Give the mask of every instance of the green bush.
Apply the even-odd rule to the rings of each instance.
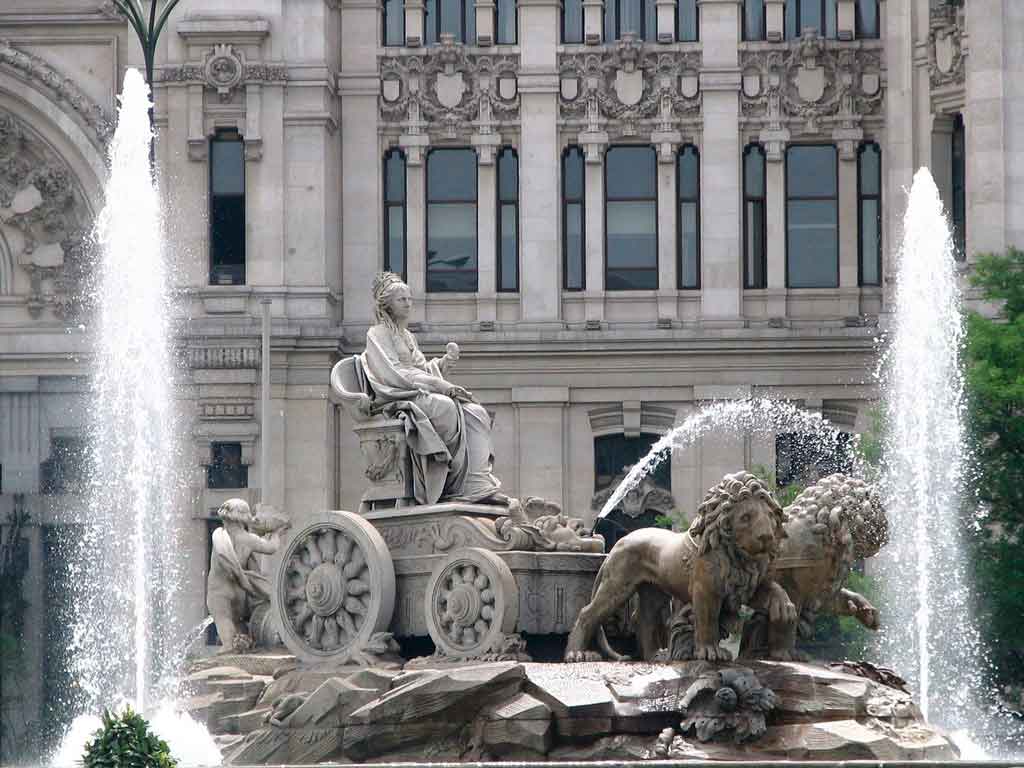
[[[93,739],[87,743],[83,761],[84,768],[176,768],[178,762],[171,756],[167,743],[151,732],[146,720],[126,706],[122,713],[111,713],[108,709],[103,712],[103,727],[95,733]]]

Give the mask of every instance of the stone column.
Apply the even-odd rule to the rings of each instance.
[[[766,253],[766,285],[768,292],[766,304],[768,318],[781,318],[787,315],[786,288],[786,252],[785,153],[784,147],[780,152],[766,152],[765,177]]]
[[[496,302],[497,270],[496,237],[497,202],[495,150],[500,143],[500,138],[497,134],[473,135],[472,142],[477,151],[478,159],[478,231],[477,236],[478,272],[477,317],[478,322],[492,322],[496,320]]]
[[[658,324],[670,326],[678,315],[678,276],[677,229],[679,225],[677,218],[678,211],[676,185],[677,181],[676,166],[676,142],[666,141],[659,144],[657,174],[658,258]],[[652,143],[657,144],[656,137],[652,135]]]
[[[859,211],[858,202],[858,170],[857,155],[855,151],[851,156],[841,155],[838,165],[839,265],[839,287],[846,289],[858,289],[858,251],[859,247],[858,226]],[[858,303],[854,294],[852,303],[844,296],[843,300],[844,316],[852,316],[858,314]]]
[[[1004,125],[1013,126],[1013,130],[1007,130],[1005,136],[1005,166],[1007,195],[1006,204],[1006,244],[1024,248],[1024,165],[1019,158],[1024,157],[1024,135],[1020,129],[1024,124],[1024,48],[1019,43],[1019,30],[1024,29],[1024,5],[1013,0],[1005,0],[1003,14],[1005,30],[1014,30],[1015,40],[1013,44],[1004,44],[1003,52],[1005,69],[1009,74],[1004,85],[1003,101],[1005,116]],[[986,37],[976,37],[971,31],[975,41],[984,41]],[[971,224],[968,220],[968,238],[971,238]],[[972,46],[972,52],[980,45],[976,44]]]
[[[608,140],[607,134],[602,132],[598,134],[581,134],[580,140],[585,150],[585,261],[586,279],[584,296],[586,325],[599,328],[604,318],[604,249],[604,153]],[[589,139],[588,143],[583,144],[585,138]]]
[[[520,169],[520,285],[521,319],[529,323],[556,323],[561,315],[560,299],[561,291],[559,238],[560,186],[557,182],[560,164],[560,154],[557,131],[559,81],[556,50],[559,42],[560,0],[519,0],[521,71],[518,82],[521,108]]]
[[[406,262],[407,278],[411,293],[415,298],[411,320],[422,323],[425,319],[426,221],[425,154],[423,145],[410,145],[402,143],[406,153],[406,238]]]
[[[741,75],[738,65],[737,39],[740,5],[736,0],[699,0],[700,22],[704,56],[700,80],[704,124],[703,129],[701,182],[703,259],[702,268],[702,322],[706,325],[739,325],[742,312],[742,262],[740,257],[741,229],[737,224],[740,220],[741,182],[740,166],[742,150],[738,125]]]

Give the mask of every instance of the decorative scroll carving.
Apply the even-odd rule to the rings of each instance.
[[[425,50],[424,53],[382,58],[380,62],[381,89],[380,110],[382,122],[403,125],[408,133],[422,133],[428,122],[438,126],[445,136],[454,137],[460,131],[473,131],[483,134],[494,133],[501,123],[518,122],[520,102],[517,85],[518,56],[469,54],[463,45],[455,42],[450,35],[442,35],[442,44]]]
[[[792,42],[787,50],[741,51],[741,68],[743,79],[741,94],[741,113],[743,117],[762,122],[767,129],[777,130],[795,123],[806,133],[819,133],[823,123],[852,129],[866,116],[880,115],[883,103],[881,51],[873,49],[856,49],[823,40],[815,30],[808,28],[800,39]]]
[[[40,82],[53,92],[57,100],[67,103],[80,118],[101,147],[105,147],[113,136],[114,124],[105,111],[85,94],[74,81],[66,77],[37,56],[21,51],[5,40],[0,39],[0,65],[8,65],[18,70],[28,79]]]
[[[963,87],[965,80],[965,57],[962,45],[962,39],[964,32],[964,21],[962,12],[954,6],[945,5],[930,8],[930,31],[927,42],[928,66],[932,90],[951,85]]]
[[[696,52],[659,52],[646,50],[630,35],[626,35],[615,47],[604,52],[570,54],[560,57],[560,112],[563,119],[584,121],[588,131],[598,131],[605,120],[625,135],[635,135],[641,122],[649,122],[656,131],[671,131],[681,119],[698,116],[701,108],[698,74],[701,64],[701,54]]]
[[[31,284],[26,305],[34,317],[49,305],[62,320],[78,316],[86,310],[83,287],[91,265],[89,250],[89,216],[70,169],[15,116],[0,110],[0,226],[7,228],[12,260],[28,273]],[[13,282],[5,289],[13,293]]]

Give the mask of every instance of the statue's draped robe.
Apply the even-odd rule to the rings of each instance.
[[[420,504],[433,504],[445,497],[473,502],[488,498],[500,489],[500,481],[492,474],[493,454],[490,417],[482,406],[471,403],[460,403],[445,395],[433,393],[438,380],[445,381],[438,359],[427,361],[410,332],[396,332],[381,323],[367,331],[366,349],[361,358],[363,370],[372,388],[376,404],[386,404],[404,423],[413,468],[415,497]]]

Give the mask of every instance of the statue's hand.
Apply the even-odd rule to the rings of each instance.
[[[856,593],[850,593],[848,596],[848,601],[847,605],[850,615],[854,617],[863,625],[868,629],[877,630],[879,626],[879,612],[868,600],[861,595]]]
[[[457,385],[452,385],[446,393],[448,397],[459,402],[473,403],[477,403],[471,391]]]

